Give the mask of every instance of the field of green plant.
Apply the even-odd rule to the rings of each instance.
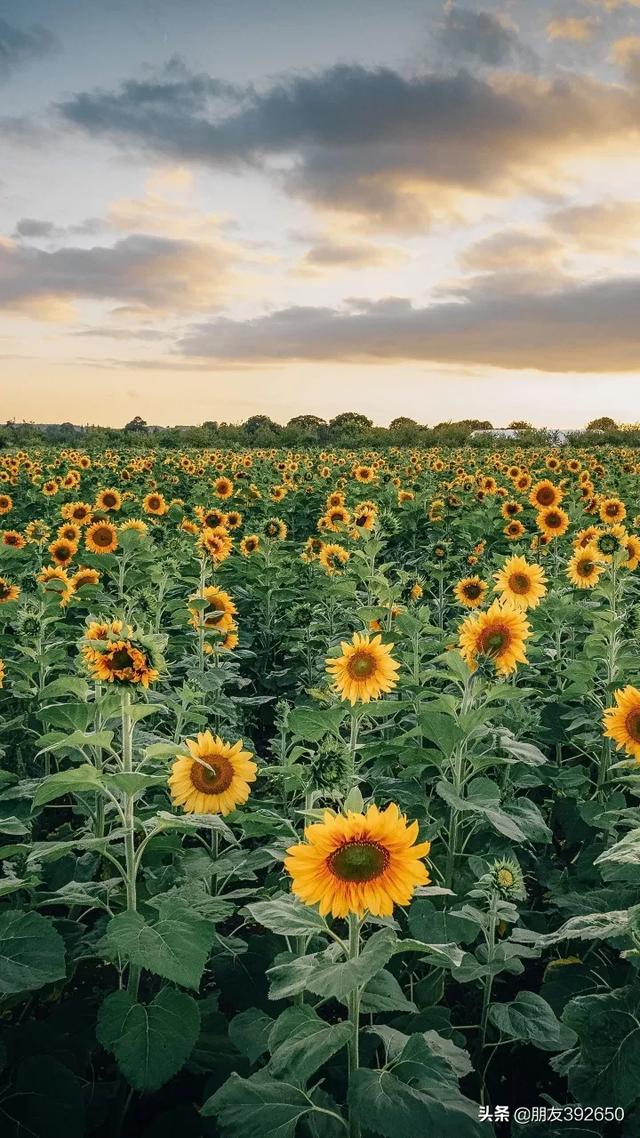
[[[142,446],[100,451],[45,447],[0,452],[0,1134],[6,1138],[327,1138],[480,1138],[494,1134],[533,1138],[640,1134],[640,827],[639,460],[632,449],[461,449],[153,451]]]

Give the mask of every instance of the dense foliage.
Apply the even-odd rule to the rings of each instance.
[[[510,1133],[530,1137],[640,1133],[640,978],[640,829],[636,818],[640,748],[638,461],[632,448],[545,448],[165,449],[146,440],[131,448],[32,446],[0,455],[0,733],[0,1131],[9,1138],[130,1135],[241,1138],[471,1137],[504,1133],[498,1106],[581,1103],[592,1108],[587,1122],[512,1123]]]

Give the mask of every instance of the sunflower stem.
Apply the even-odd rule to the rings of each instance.
[[[137,893],[136,884],[137,870],[134,834],[135,826],[134,793],[126,790],[123,793],[123,810],[125,822],[124,831],[127,912],[135,912],[137,908]],[[122,773],[133,774],[133,724],[131,716],[131,698],[128,688],[123,688],[121,699],[122,737]],[[130,966],[128,976],[127,989],[134,999],[137,995],[140,973],[140,969]]]
[[[349,1079],[350,1083],[359,1066],[359,1027],[361,992],[360,987],[356,987],[348,996],[348,1012],[352,1031],[348,1054],[349,1058]],[[360,952],[360,921],[358,915],[352,912],[349,916],[349,960],[356,960]],[[361,1134],[360,1123],[355,1106],[350,1103],[349,1108],[349,1138],[360,1138]]]
[[[349,791],[357,785],[357,767],[356,756],[359,722],[359,718],[357,710],[354,707],[351,711],[351,721],[349,747],[349,766],[348,789]]]

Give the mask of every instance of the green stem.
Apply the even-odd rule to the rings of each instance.
[[[490,920],[487,941],[487,963],[490,970],[485,980],[481,1018],[481,1038],[483,1047],[485,1043],[493,982],[493,976],[491,968],[495,947],[495,941],[497,918],[497,893],[493,892],[491,897]]]
[[[136,882],[137,870],[135,844],[135,821],[134,794],[125,790],[123,796],[125,861],[127,910],[134,913],[137,908],[137,895]],[[126,774],[133,774],[133,723],[131,717],[131,699],[129,690],[125,687],[122,692],[121,710],[122,722],[122,771]],[[140,975],[140,970],[130,965],[127,984],[128,993],[136,1000]]]
[[[350,790],[357,785],[357,769],[356,754],[359,723],[359,718],[356,710],[352,708],[351,715],[351,722],[349,746],[349,776],[348,780],[349,784],[348,790]]]
[[[349,1059],[349,1081],[359,1067],[359,1027],[361,992],[360,987],[356,987],[348,996],[348,1006],[349,1020],[352,1030],[348,1053]],[[354,912],[349,914],[349,959],[354,960],[358,958],[360,950],[360,920]],[[356,1110],[353,1105],[349,1105],[349,1138],[360,1138],[361,1134],[360,1123]]]

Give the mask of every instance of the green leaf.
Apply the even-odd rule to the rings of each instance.
[[[217,830],[231,844],[237,844],[233,832],[220,816],[215,814],[193,814],[181,816],[174,815],[167,811],[159,811],[151,821],[156,831],[175,830],[185,833],[192,833],[202,829]]]
[[[136,912],[125,912],[117,915],[107,924],[106,937],[111,950],[133,965],[146,969],[162,977],[197,991],[214,938],[214,928],[211,923],[191,914],[186,906],[176,900],[171,907],[165,905],[162,918],[152,925],[146,922],[143,916]]]
[[[253,1063],[267,1052],[269,1035],[274,1025],[274,1020],[259,1008],[251,1008],[236,1015],[229,1024],[228,1034],[230,1039],[240,1053],[244,1055]]]
[[[545,1050],[563,1050],[572,1047],[577,1039],[573,1032],[568,1033],[566,1027],[558,1020],[549,1004],[537,994],[522,990],[510,1004],[492,1004],[489,1013],[489,1019],[504,1035],[526,1042]]]
[[[460,944],[471,943],[476,939],[479,930],[477,924],[467,918],[456,916],[445,910],[438,910],[434,904],[428,899],[416,898],[410,907],[408,917],[409,927],[412,935],[421,941],[437,944],[449,943]]]
[[[553,933],[541,934],[531,930],[517,928],[513,930],[512,939],[521,943],[530,943],[542,948],[548,947],[566,940],[576,939],[587,940],[606,939],[625,935],[629,932],[631,911],[622,910],[605,913],[594,913],[572,917]]]
[[[148,1005],[136,1003],[130,993],[124,990],[112,992],[104,1001],[99,1012],[97,1026],[97,1038],[102,1045],[115,1056],[120,1070],[132,1087],[140,1091],[155,1091],[176,1074],[184,1065],[197,1041],[200,1029],[200,1015],[196,1001],[185,993],[165,986]]]
[[[391,972],[384,968],[366,984],[362,993],[361,1002],[361,1010],[363,1014],[394,1011],[401,1012],[417,1011],[416,1005],[406,997],[398,981]]]
[[[65,976],[65,965],[64,942],[48,918],[32,912],[26,913],[14,910],[0,915],[0,992],[5,994],[22,992],[38,989]]]
[[[637,1077],[640,1064],[640,984],[618,989],[602,995],[581,996],[569,1002],[562,1017],[564,1024],[576,1033],[579,1039],[579,1054],[569,1070],[569,1086],[576,1099],[594,1105],[618,1105],[627,1109],[640,1098],[640,1082]]]
[[[115,787],[122,792],[126,794],[135,794],[154,786],[159,786],[166,785],[167,780],[166,775],[150,775],[139,772],[120,772],[104,776],[105,785],[110,788]]]
[[[284,936],[297,935],[307,935],[311,933],[326,933],[328,927],[324,918],[313,908],[307,907],[291,894],[280,894],[267,901],[253,903],[247,907],[253,918],[260,924],[271,931]]]
[[[327,1024],[310,1008],[291,1008],[283,1012],[272,1029],[269,1040],[271,1055],[269,1070],[275,1077],[303,1084],[330,1058],[350,1041],[352,1029],[349,1023]]]
[[[267,971],[272,980],[270,995],[271,999],[279,999],[307,989],[326,998],[341,999],[356,988],[363,985],[375,975],[395,953],[398,942],[395,932],[388,928],[382,928],[371,936],[356,959],[350,960],[336,960],[338,946],[333,945],[324,952],[296,958],[274,966]]]
[[[56,698],[60,696],[71,694],[84,701],[87,700],[91,689],[86,680],[77,677],[67,676],[59,678],[44,686],[40,691],[40,699]]]
[[[288,727],[295,736],[307,741],[316,742],[320,740],[329,733],[337,734],[341,722],[346,714],[346,708],[338,707],[321,710],[310,708],[301,707],[292,709],[288,719]]]
[[[502,729],[499,734],[499,740],[501,748],[511,755],[518,761],[527,765],[534,766],[544,765],[547,761],[547,758],[539,748],[532,744],[519,741],[509,731]]]
[[[33,809],[37,808],[66,795],[86,791],[101,791],[103,787],[102,779],[96,768],[90,764],[84,764],[80,766],[53,774],[43,779],[35,793],[33,801]]]
[[[315,1108],[313,1102],[306,1093],[290,1083],[274,1080],[261,1071],[246,1080],[234,1072],[224,1085],[204,1103],[201,1113],[206,1117],[213,1116],[217,1118],[222,1128],[235,1138],[294,1138],[298,1121]]]
[[[630,831],[619,841],[596,858],[594,864],[612,863],[640,865],[640,827]]]
[[[0,819],[0,833],[12,836],[23,836],[29,833],[28,827],[15,816]]]
[[[423,708],[418,720],[423,736],[435,744],[444,755],[450,756],[463,735],[463,734],[454,717],[445,713],[438,701],[434,701],[434,705],[428,705]]]
[[[82,751],[89,746],[98,749],[108,749],[112,742],[114,733],[110,730],[104,730],[92,732],[77,730],[52,743],[48,743],[42,747],[39,753],[47,751],[56,751],[64,749],[73,749]]]
[[[447,1094],[442,1084],[436,1083],[427,1091],[408,1085],[388,1071],[360,1068],[350,1079],[349,1099],[369,1131],[387,1138],[415,1138],[419,1135],[435,1135],[439,1138],[484,1138],[492,1133],[491,1129],[478,1121],[478,1106],[452,1090]]]

